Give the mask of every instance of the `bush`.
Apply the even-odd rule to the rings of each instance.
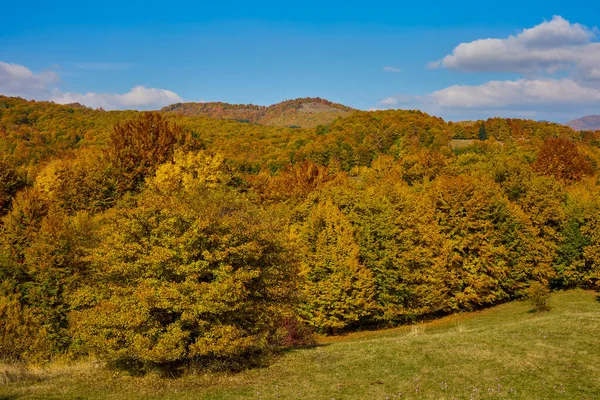
[[[311,326],[305,323],[295,316],[288,316],[281,320],[280,325],[280,345],[284,348],[289,348],[303,346],[314,345],[315,343],[314,332]]]
[[[548,286],[539,282],[533,282],[526,291],[526,295],[528,299],[534,307],[536,312],[548,311],[550,309],[547,303],[550,293]]]

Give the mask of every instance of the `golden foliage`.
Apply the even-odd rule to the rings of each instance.
[[[595,166],[600,163],[600,151],[593,136],[577,143],[578,135],[566,127],[532,121],[501,119],[453,124],[417,111],[358,112],[312,129],[293,129],[162,113],[108,112],[0,97],[0,146],[6,157],[0,164],[0,211],[4,213],[0,243],[0,356],[15,359],[46,359],[61,353],[82,354],[90,351],[120,365],[143,367],[219,363],[239,369],[274,349],[303,340],[308,325],[327,333],[408,322],[452,312],[479,308],[524,296],[534,282],[554,288],[598,287],[600,279],[600,210]],[[482,125],[489,140],[459,149],[448,147],[451,137],[475,138]],[[287,114],[299,113],[299,102],[280,105]],[[238,112],[220,104],[210,112]]]

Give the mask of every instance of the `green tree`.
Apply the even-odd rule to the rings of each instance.
[[[487,140],[487,133],[486,128],[484,122],[481,122],[480,129],[479,127],[478,139],[482,141]]]

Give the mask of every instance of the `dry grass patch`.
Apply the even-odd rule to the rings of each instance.
[[[77,361],[67,360],[58,360],[51,363],[39,365],[35,365],[22,363],[0,363],[0,384],[17,383],[27,381],[41,381],[53,379],[66,376],[80,376],[101,369],[104,364],[94,360],[81,360]]]

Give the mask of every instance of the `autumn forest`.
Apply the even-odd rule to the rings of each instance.
[[[523,298],[534,284],[552,291],[600,288],[600,131],[576,131],[559,124],[529,120],[493,118],[482,121],[448,122],[416,110],[360,111],[321,99],[297,99],[269,107],[204,103],[177,104],[156,112],[112,111],[0,96],[0,360],[38,362],[60,357],[78,358],[92,355],[118,368],[142,371],[154,368],[179,369],[191,366],[237,370],[257,364],[282,349],[311,343],[314,334],[327,335],[397,326],[483,308]]]

